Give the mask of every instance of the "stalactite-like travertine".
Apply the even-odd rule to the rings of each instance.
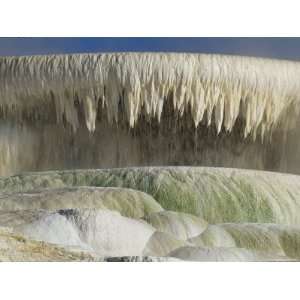
[[[58,169],[169,165],[193,165],[247,168],[300,173],[299,151],[300,147],[300,63],[287,61],[245,57],[201,54],[151,53],[111,53],[107,54],[83,54],[19,57],[0,57],[0,175],[7,175],[27,171]]]
[[[114,53],[112,54],[86,54],[16,57],[0,57],[0,106],[3,116],[13,116],[22,119],[26,117],[42,119],[48,118],[47,111],[51,105],[55,108],[57,122],[64,120],[76,130],[79,121],[75,103],[79,102],[83,107],[86,125],[90,131],[94,131],[100,98],[106,109],[107,117],[110,122],[117,121],[121,102],[127,120],[132,128],[135,124],[142,110],[149,116],[160,120],[164,104],[171,95],[175,110],[182,115],[189,107],[196,128],[202,120],[209,126],[213,117],[218,133],[222,130],[231,131],[238,117],[244,120],[244,135],[253,134],[254,138],[258,134],[263,135],[277,125],[283,115],[290,107],[297,108],[300,101],[300,64],[295,62],[245,57],[199,54],[135,53]]]

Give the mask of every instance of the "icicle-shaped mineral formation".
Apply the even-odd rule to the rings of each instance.
[[[106,167],[153,164],[194,164],[251,167],[262,169],[277,169],[283,171],[299,170],[292,154],[286,162],[286,145],[291,142],[296,153],[298,148],[297,139],[300,96],[300,63],[296,62],[245,57],[197,54],[140,53],[115,53],[111,54],[83,54],[19,57],[0,57],[0,117],[2,121],[0,129],[0,175],[29,170],[69,167]],[[109,157],[104,152],[114,152]]]

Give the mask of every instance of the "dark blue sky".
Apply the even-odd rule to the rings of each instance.
[[[181,52],[194,52],[211,53],[234,54],[268,57],[287,59],[300,60],[300,38],[0,38],[0,56],[19,55],[26,55],[58,53],[74,53],[97,52],[139,51],[158,51]]]

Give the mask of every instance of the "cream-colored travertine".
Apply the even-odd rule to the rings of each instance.
[[[296,62],[244,57],[201,54],[145,53],[115,53],[111,54],[82,54],[18,57],[0,57],[0,107],[5,115],[15,115],[22,119],[30,116],[37,119],[49,117],[49,107],[56,111],[56,119],[59,123],[64,119],[76,129],[78,125],[77,105],[82,104],[86,125],[90,131],[95,131],[95,122],[100,102],[106,108],[108,121],[118,121],[118,113],[121,105],[131,127],[134,127],[143,108],[147,116],[155,116],[159,121],[166,100],[171,96],[175,110],[182,114],[190,108],[194,124],[197,128],[206,113],[206,122],[209,126],[213,119],[218,132],[224,127],[227,131],[231,131],[239,114],[245,120],[244,135],[260,133],[262,137],[266,131],[277,125],[280,118],[293,104],[298,107],[300,86],[299,80],[300,72],[300,64]]]
[[[9,175],[27,171],[79,168],[96,168],[156,165],[197,165],[248,168],[296,173],[300,172],[299,148],[300,64],[296,62],[246,57],[202,54],[166,53],[111,53],[107,54],[80,54],[0,58],[0,175]]]
[[[300,260],[300,176],[258,171],[265,170],[300,174],[300,62],[222,55],[171,53],[112,53],[107,54],[82,54],[16,57],[0,57],[0,176],[15,175],[10,177],[0,177],[0,260],[159,260],[239,261]],[[34,171],[57,170],[45,172]]]

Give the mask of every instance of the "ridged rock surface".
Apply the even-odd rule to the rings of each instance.
[[[142,192],[124,188],[110,188],[88,187],[63,187],[65,188],[35,190],[29,192],[0,195],[0,210],[8,210],[37,209],[55,210],[77,208],[87,208],[110,209],[120,212],[121,215],[133,218],[141,218],[151,213],[162,211],[162,207],[149,195]]]
[[[248,57],[189,53],[97,53],[91,54],[80,54],[10,57],[0,57],[0,175],[6,176],[28,171],[123,167],[138,166],[161,166],[176,165],[230,167],[300,173],[299,151],[300,147],[300,86],[299,82],[300,70],[299,62]]]
[[[300,185],[299,176],[287,174],[249,170],[197,167],[146,167],[144,168],[132,168],[97,170],[53,171],[49,172],[29,173],[7,177],[0,177],[0,188],[3,194],[15,192],[21,193],[44,188],[56,188],[80,186],[113,187],[122,187],[138,190],[151,195],[164,209],[196,215],[202,218],[211,224],[232,222],[271,223],[300,225]]]

